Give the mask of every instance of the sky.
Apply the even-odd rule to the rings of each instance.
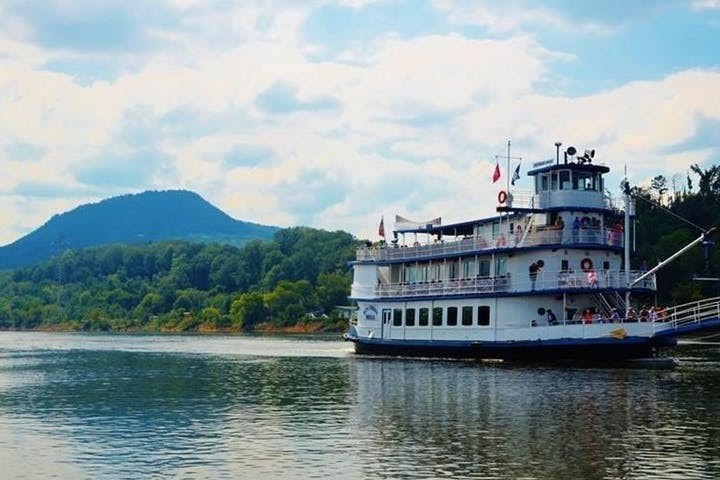
[[[495,185],[491,180],[497,155],[506,156],[510,140],[512,157],[521,157],[519,191],[533,188],[526,174],[532,163],[555,157],[555,142],[596,151],[596,161],[612,168],[606,188],[617,194],[624,167],[632,184],[646,184],[654,175],[663,174],[681,190],[691,164],[707,167],[720,163],[720,0],[545,1],[419,0],[150,0],[0,0],[0,244],[8,244],[42,225],[55,214],[110,197],[149,190],[186,189],[197,193],[236,219],[284,227],[301,225],[350,232],[358,237],[376,239],[380,218],[390,230],[396,214],[418,221],[441,216],[444,224],[494,215],[497,195],[508,175],[505,159],[500,162],[502,177]]]

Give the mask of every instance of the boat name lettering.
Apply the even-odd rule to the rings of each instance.
[[[546,160],[538,162],[534,162],[533,165],[534,168],[552,164],[552,163],[556,161],[552,159],[547,159],[549,160]]]

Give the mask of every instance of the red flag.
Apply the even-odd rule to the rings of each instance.
[[[378,232],[378,234],[379,236],[384,238],[385,236],[384,221],[384,217],[385,216],[381,217],[381,221],[379,225]]]
[[[493,183],[500,179],[501,175],[501,172],[499,167],[499,163],[496,163],[496,166],[493,175],[492,179]]]

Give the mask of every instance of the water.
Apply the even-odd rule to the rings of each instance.
[[[0,332],[0,477],[4,479],[197,478],[333,478],[664,479],[720,478],[720,345],[684,345],[674,352],[680,363],[675,369],[538,367],[444,361],[358,358],[350,353],[351,346],[329,337],[147,336],[21,333]]]

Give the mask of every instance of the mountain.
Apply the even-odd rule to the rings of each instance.
[[[92,204],[85,204],[63,214],[56,214],[44,225],[16,241],[0,248],[0,268],[11,268],[31,265],[51,257],[59,251],[108,244],[132,244],[171,240],[181,240],[224,243],[239,245],[253,239],[270,239],[278,228],[241,221],[232,218],[194,192],[179,190],[151,191],[114,197]]]

